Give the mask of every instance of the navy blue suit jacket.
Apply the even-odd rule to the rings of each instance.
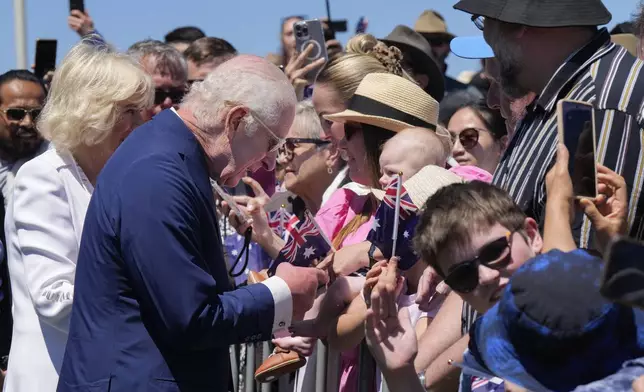
[[[229,378],[229,344],[266,340],[271,337],[274,309],[273,297],[266,285],[258,284],[232,291],[222,250],[204,153],[194,136],[174,112],[165,111],[132,133],[112,156],[100,175],[86,215],[76,273],[74,299],[68,342],[57,391],[227,391]]]

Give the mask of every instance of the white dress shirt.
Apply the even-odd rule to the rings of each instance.
[[[14,392],[55,391],[67,340],[73,296],[75,272],[84,220],[93,188],[70,154],[50,149],[24,164],[15,176],[13,191],[6,212],[5,228],[9,269],[13,299],[12,309],[14,322],[7,377],[4,384],[5,391]]]

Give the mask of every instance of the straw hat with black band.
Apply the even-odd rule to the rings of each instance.
[[[421,127],[436,131],[440,104],[416,84],[404,78],[389,73],[373,73],[367,75],[360,84],[350,102],[347,110],[336,114],[323,116],[328,120],[342,123],[353,122],[371,125],[396,132],[412,127]]]
[[[443,74],[432,54],[432,49],[428,42],[418,33],[406,26],[398,24],[388,36],[380,40],[388,45],[398,47],[403,53],[403,57],[409,56],[415,72],[429,76],[429,80],[425,90],[430,95],[435,99],[440,102],[443,98],[445,91],[444,79]]]
[[[460,0],[454,8],[473,15],[482,16],[502,21],[526,26],[547,28],[579,26],[600,26],[609,23],[612,17],[610,12],[606,8],[601,0]]]

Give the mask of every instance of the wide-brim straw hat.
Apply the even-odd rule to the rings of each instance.
[[[462,177],[449,171],[439,166],[433,165],[427,165],[418,172],[403,183],[403,185],[412,201],[421,210],[428,199],[443,187],[454,184],[467,182]],[[379,200],[383,199],[385,191],[373,189],[373,193]]]
[[[441,38],[448,41],[456,37],[448,31],[447,25],[443,17],[434,10],[425,10],[419,17],[416,22],[414,28],[415,31],[428,38]]]
[[[453,8],[474,15],[482,16],[506,22],[527,26],[548,28],[578,26],[600,26],[609,23],[612,16],[601,0],[460,0]]]
[[[398,132],[408,128],[419,127],[436,130],[438,120],[439,106],[437,101],[416,84],[402,77],[386,73],[373,73],[367,75],[359,85],[346,110],[337,114],[325,115],[324,118],[331,121],[343,123],[352,122],[367,124],[389,130],[394,132]]]

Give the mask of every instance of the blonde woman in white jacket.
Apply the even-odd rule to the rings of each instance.
[[[6,212],[5,227],[9,270],[13,299],[13,335],[4,390],[11,392],[26,392],[55,391],[66,345],[73,298],[75,270],[85,215],[97,176],[107,160],[123,140],[141,121],[140,111],[152,105],[153,85],[150,78],[134,60],[104,45],[98,47],[86,41],[74,46],[56,71],[48,98],[37,127],[52,144],[47,151],[23,165],[15,177],[14,188]]]

